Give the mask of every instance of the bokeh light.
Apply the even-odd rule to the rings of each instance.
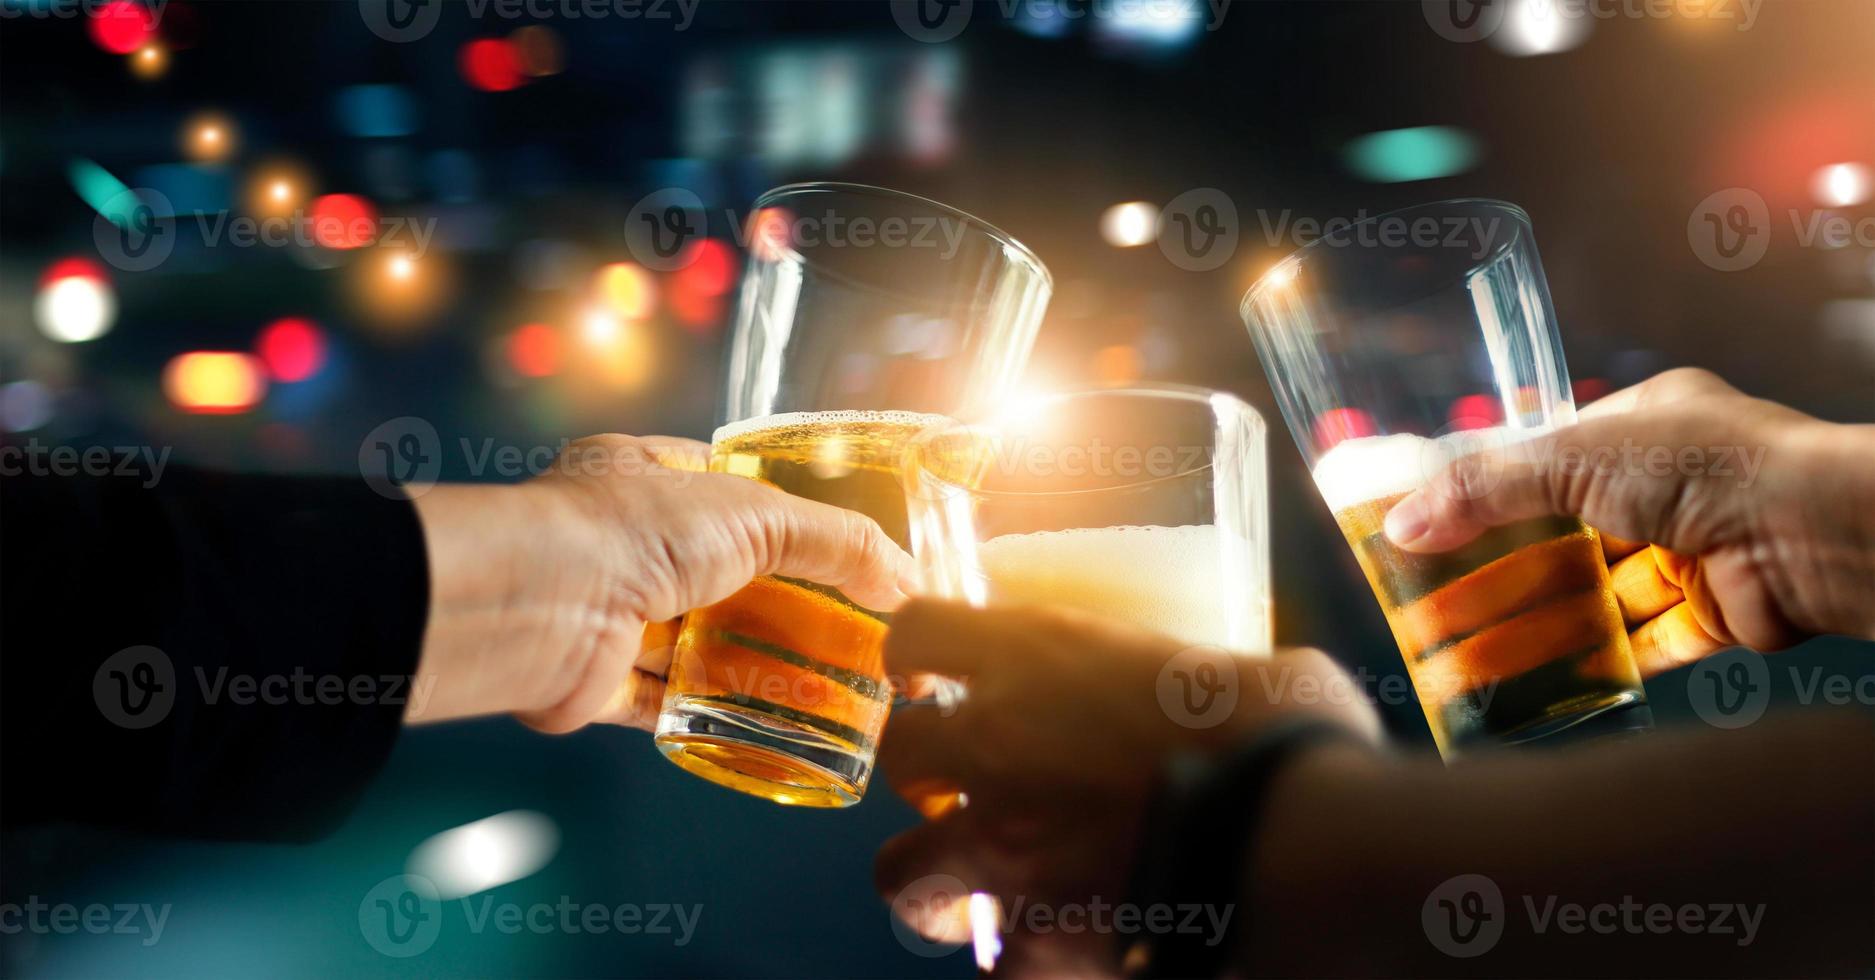
[[[39,280],[39,286],[45,287],[59,280],[69,278],[85,278],[108,284],[109,275],[100,263],[84,257],[69,257],[52,262],[44,271]]]
[[[116,304],[114,291],[108,282],[97,276],[68,274],[45,283],[35,297],[34,308],[35,321],[43,334],[50,339],[65,343],[78,343],[94,340],[108,332],[116,319]]]
[[[296,162],[285,160],[271,160],[255,166],[248,172],[241,196],[243,206],[249,214],[259,217],[273,217],[289,215],[301,208],[316,188],[310,171]]]
[[[1121,344],[1102,347],[1094,356],[1093,374],[1101,384],[1111,386],[1125,385],[1139,381],[1143,375],[1144,365],[1141,352],[1132,345]]]
[[[704,238],[691,245],[681,267],[676,274],[679,289],[692,291],[705,296],[718,296],[727,292],[733,284],[735,273],[735,257],[730,247],[720,239]]]
[[[92,11],[88,27],[89,36],[98,47],[113,54],[129,54],[139,49],[152,38],[155,28],[155,18],[143,4],[126,0],[113,0]]]
[[[1448,411],[1448,425],[1455,430],[1470,430],[1487,428],[1502,422],[1502,404],[1496,396],[1485,394],[1469,394],[1455,399]]]
[[[377,209],[369,200],[354,194],[327,194],[312,201],[308,214],[313,240],[323,247],[340,250],[360,248],[369,245],[377,239]],[[274,190],[270,184],[269,195]]]
[[[509,41],[517,55],[522,70],[527,76],[542,77],[557,74],[564,69],[564,47],[557,33],[547,26],[535,24],[520,27],[510,35]]]
[[[238,132],[232,119],[223,113],[209,111],[196,113],[184,121],[181,131],[182,151],[187,158],[198,163],[219,162],[232,156],[238,145]]]
[[[1476,164],[1480,155],[1477,141],[1466,132],[1450,127],[1424,126],[1370,133],[1350,141],[1344,149],[1344,159],[1355,174],[1371,181],[1387,183],[1417,181],[1450,176],[1466,171]]]
[[[628,320],[638,320],[649,316],[655,304],[657,288],[655,281],[646,270],[630,262],[616,262],[601,267],[595,277],[595,293],[597,298],[613,315]]]
[[[1870,195],[1871,175],[1868,167],[1857,163],[1837,163],[1822,167],[1812,176],[1811,191],[1816,201],[1827,207],[1849,207],[1861,204],[1868,200]]]
[[[458,67],[463,77],[473,87],[484,92],[502,92],[517,88],[526,81],[521,56],[515,45],[506,40],[485,38],[468,42],[459,50]]]
[[[163,390],[173,405],[182,411],[194,414],[235,414],[247,411],[259,402],[266,392],[266,382],[258,359],[245,353],[224,351],[195,351],[175,356],[166,366],[163,373]]]
[[[144,44],[126,57],[129,69],[134,76],[144,80],[158,79],[167,73],[170,62],[168,49],[158,41],[151,41]]]
[[[1553,0],[1507,0],[1501,25],[1489,40],[1498,49],[1514,56],[1533,56],[1557,53],[1576,47],[1585,41],[1592,28],[1593,16],[1587,9],[1569,6]]]
[[[49,421],[53,414],[53,400],[50,390],[38,380],[27,379],[0,385],[0,428],[10,432],[23,432],[39,428]]]
[[[518,328],[506,339],[505,350],[508,362],[514,371],[523,377],[538,378],[553,375],[559,370],[561,359],[561,339],[559,333],[545,323],[529,323]]]
[[[1144,202],[1135,201],[1112,205],[1101,216],[1100,227],[1103,238],[1114,247],[1129,248],[1149,244],[1156,238],[1159,213],[1154,205]]]
[[[621,320],[607,310],[595,308],[580,314],[579,335],[583,353],[578,362],[592,377],[608,387],[622,389],[636,389],[649,379],[652,366],[646,333],[641,324]]]
[[[453,274],[449,265],[436,251],[420,255],[401,247],[379,246],[361,253],[351,269],[352,298],[369,326],[395,327],[403,331],[438,312],[453,288]]]
[[[1318,450],[1325,451],[1347,439],[1376,435],[1378,431],[1371,415],[1362,409],[1342,407],[1327,410],[1317,415],[1314,432]]]
[[[453,900],[524,878],[542,869],[558,851],[560,835],[557,826],[548,816],[534,811],[514,810],[496,814],[437,834],[420,843],[407,858],[406,873],[430,879],[442,900]]]
[[[323,331],[308,319],[295,317],[277,319],[264,327],[256,338],[256,351],[266,369],[268,376],[278,382],[299,382],[314,376],[324,366],[327,352],[327,342]]]

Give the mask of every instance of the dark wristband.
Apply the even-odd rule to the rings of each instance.
[[[1180,756],[1171,761],[1146,822],[1133,891],[1138,909],[1147,910],[1160,906],[1208,908],[1216,912],[1239,903],[1244,865],[1259,824],[1269,786],[1277,772],[1304,749],[1354,737],[1342,726],[1310,718],[1280,724],[1221,757]],[[1235,939],[1245,931],[1243,910],[1234,908],[1221,935],[1206,935],[1177,930],[1149,935],[1144,976],[1154,978],[1206,978],[1224,975]]]

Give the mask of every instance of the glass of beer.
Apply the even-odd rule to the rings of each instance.
[[[1461,199],[1420,206],[1337,228],[1279,262],[1250,289],[1240,307],[1290,430],[1388,620],[1440,751],[1448,758],[1472,746],[1525,741],[1572,729],[1575,735],[1647,728],[1652,720],[1594,530],[1571,518],[1540,518],[1496,528],[1446,554],[1410,554],[1390,544],[1381,527],[1389,508],[1409,492],[1429,484],[1447,493],[1479,492],[1505,462],[1547,464],[1544,433],[1575,421],[1575,407],[1551,301],[1527,214],[1513,204]],[[1456,463],[1467,476],[1457,480],[1436,479]]]
[[[912,542],[925,593],[972,603],[1023,603],[1061,606],[1131,622],[1188,644],[1259,656],[1271,650],[1264,424],[1253,408],[1227,393],[1172,386],[1144,386],[1022,398],[983,422],[938,424],[919,436],[905,455]]]
[[[864,513],[904,548],[910,545],[900,460],[906,442],[933,423],[997,403],[1024,367],[1052,287],[1050,274],[1030,250],[997,228],[951,207],[907,194],[861,185],[820,183],[785,186],[759,198],[750,221],[750,247],[730,346],[725,422],[713,435],[710,469],[764,481],[787,492]],[[678,639],[654,742],[670,761],[708,780],[785,804],[838,808],[856,802],[865,792],[892,693],[882,667],[882,643],[890,618],[817,583],[771,575],[757,580],[722,602],[688,613]]]

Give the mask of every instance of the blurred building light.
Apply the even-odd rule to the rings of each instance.
[[[523,72],[530,77],[544,77],[560,73],[564,67],[564,47],[557,33],[547,26],[535,24],[521,27],[511,33],[508,40],[516,52]]]
[[[88,28],[91,39],[99,48],[114,54],[131,54],[152,39],[155,28],[155,18],[143,4],[129,0],[112,0],[92,10]]]
[[[121,180],[94,162],[83,158],[76,158],[68,165],[68,178],[78,196],[96,211],[120,227],[126,226],[131,217],[131,212],[138,200]]]
[[[1149,244],[1156,239],[1159,213],[1157,207],[1149,203],[1136,201],[1113,205],[1103,213],[1100,224],[1101,232],[1106,241],[1115,247],[1128,248]]]
[[[1812,177],[1811,190],[1814,197],[1819,203],[1827,207],[1849,207],[1861,204],[1869,199],[1871,180],[1870,171],[1866,166],[1856,163],[1838,163],[1819,168]]]
[[[181,130],[181,148],[186,158],[199,163],[219,162],[228,158],[235,152],[238,142],[238,132],[231,118],[217,112],[199,112],[185,120]]]
[[[343,250],[359,248],[372,244],[378,236],[378,212],[370,201],[358,195],[346,194],[328,194],[313,200],[308,211],[311,235],[314,241],[325,248]],[[395,275],[403,276],[394,270]]]
[[[310,321],[303,318],[287,317],[274,321],[262,329],[256,340],[256,351],[268,374],[275,381],[289,383],[303,381],[317,374],[325,364],[327,344],[323,331]]]
[[[1376,435],[1378,430],[1371,415],[1364,410],[1346,407],[1330,409],[1319,414],[1315,421],[1314,432],[1318,451],[1326,451],[1344,440]]]
[[[0,427],[10,432],[23,432],[39,428],[51,419],[53,412],[53,401],[50,391],[39,381],[27,379],[0,385]]]
[[[127,63],[130,71],[135,77],[145,80],[153,80],[161,77],[167,72],[170,61],[168,49],[156,41],[149,41],[127,56]]]
[[[730,247],[719,239],[705,238],[695,242],[688,249],[689,253],[675,277],[681,282],[677,288],[691,290],[706,296],[718,296],[727,292],[733,284],[736,270],[734,253]]]
[[[1106,40],[1123,44],[1167,48],[1188,45],[1203,32],[1209,7],[1203,3],[1157,2],[1114,3],[1106,8],[1107,15],[1096,20],[1097,34]]]
[[[229,209],[233,175],[223,168],[198,166],[190,163],[163,163],[143,166],[131,173],[129,181],[140,192],[127,199],[140,201],[146,196],[154,207],[167,203],[168,214],[211,214]]]
[[[1500,28],[1491,35],[1490,42],[1499,49],[1514,56],[1533,56],[1557,53],[1573,48],[1585,41],[1592,27],[1593,17],[1589,9],[1553,0],[1507,0]]]
[[[341,127],[350,135],[366,138],[385,138],[407,136],[416,131],[419,108],[415,98],[405,86],[390,84],[349,85],[335,94],[334,110]]]
[[[591,309],[582,314],[579,327],[581,340],[588,352],[578,362],[607,386],[619,388],[637,388],[650,378],[651,363],[644,330],[639,324],[622,321],[603,309]]]
[[[42,333],[52,340],[67,343],[87,342],[102,336],[110,330],[116,316],[116,303],[113,289],[105,279],[84,275],[68,274],[45,283],[37,293],[34,305],[35,320]]]
[[[559,370],[561,358],[561,342],[559,333],[544,323],[531,323],[522,326],[509,335],[504,346],[507,359],[513,370],[522,377],[537,378],[553,375]]]
[[[1452,430],[1471,430],[1487,428],[1502,423],[1502,406],[1496,396],[1484,394],[1468,394],[1455,399],[1448,410],[1447,422]]]
[[[609,263],[600,268],[594,279],[594,291],[596,298],[613,316],[627,320],[640,320],[650,315],[656,300],[656,283],[646,270],[630,262]]]
[[[406,873],[430,879],[442,900],[456,899],[524,878],[539,871],[553,858],[559,847],[560,832],[549,816],[533,811],[510,810],[435,834],[415,847],[406,862]]]
[[[313,180],[310,173],[295,163],[283,161],[273,161],[255,167],[247,176],[242,196],[242,205],[250,215],[267,217],[289,215],[298,210],[307,199],[313,188]]]
[[[163,390],[172,403],[182,411],[197,414],[237,414],[251,409],[266,393],[266,384],[259,361],[246,353],[218,351],[196,351],[175,356],[163,371]]]
[[[484,92],[501,92],[516,89],[526,81],[520,54],[511,42],[500,39],[485,38],[468,42],[459,50],[458,67],[463,77],[472,87]]]
[[[1475,139],[1463,130],[1441,126],[1424,126],[1376,132],[1353,139],[1344,148],[1343,155],[1348,167],[1357,175],[1372,181],[1387,183],[1404,182],[1441,178],[1464,172],[1476,164],[1480,153]]]

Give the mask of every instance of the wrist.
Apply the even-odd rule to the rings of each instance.
[[[1805,462],[1799,494],[1803,496],[1791,509],[1806,516],[1805,536],[1810,543],[1814,573],[1804,585],[1814,594],[1800,598],[1816,604],[1815,623],[1804,624],[1815,632],[1843,634],[1875,640],[1875,425],[1813,422],[1792,439]]]

